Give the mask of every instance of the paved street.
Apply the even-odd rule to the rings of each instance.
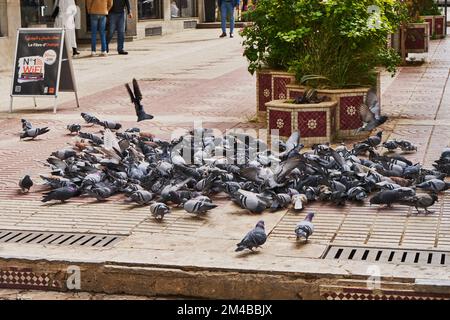
[[[401,248],[450,251],[450,192],[441,195],[433,216],[415,216],[408,207],[399,206],[389,209],[349,204],[341,208],[318,202],[309,206],[307,210],[316,212],[315,232],[308,244],[299,245],[294,242],[293,227],[303,216],[288,210],[254,216],[246,213],[220,196],[215,201],[220,205],[204,218],[194,218],[177,209],[161,223],[149,218],[148,207],[133,208],[123,203],[120,195],[100,204],[91,198],[78,198],[65,204],[49,206],[40,202],[42,187],[34,187],[28,195],[18,194],[17,181],[25,174],[30,174],[36,182],[39,174],[48,172],[42,164],[52,151],[62,148],[75,138],[66,137],[65,126],[70,123],[84,123],[78,113],[85,111],[94,113],[103,119],[118,120],[126,127],[137,126],[162,138],[169,138],[175,130],[191,128],[196,120],[204,126],[224,130],[237,127],[260,128],[264,124],[252,122],[255,112],[255,79],[247,72],[239,37],[232,39],[217,39],[217,30],[196,30],[159,38],[128,43],[129,56],[112,55],[106,58],[83,57],[75,60],[74,65],[82,106],[77,111],[71,93],[63,93],[57,115],[51,114],[51,101],[39,98],[37,110],[28,99],[16,99],[14,114],[7,113],[10,75],[0,73],[0,229],[45,232],[67,232],[119,236],[114,246],[104,248],[80,246],[0,243],[0,271],[10,268],[11,264],[2,265],[1,258],[10,258],[108,265],[109,274],[118,273],[117,266],[142,269],[165,268],[189,271],[266,273],[281,274],[324,274],[339,277],[366,274],[368,262],[320,259],[329,244],[396,249]],[[406,138],[417,144],[418,152],[406,156],[414,162],[420,162],[430,167],[450,141],[450,86],[449,82],[450,40],[432,40],[426,64],[416,67],[403,67],[395,78],[382,75],[382,110],[391,118],[384,126],[385,138]],[[382,264],[382,276],[406,278],[414,274],[418,278],[437,280],[450,280],[448,267],[407,264]],[[233,252],[235,245],[260,217],[265,220],[269,239],[259,254],[237,254]],[[145,109],[156,116],[154,120],[136,124],[133,110],[123,84],[134,77],[141,80]],[[38,127],[48,126],[52,131],[36,141],[19,142],[20,118],[26,118]],[[177,282],[171,287],[158,287],[152,282],[149,286],[153,292],[180,293],[197,293],[185,283]],[[97,132],[99,128],[86,126],[82,131]],[[214,293],[204,288],[202,292],[220,297],[220,290]],[[258,297],[270,297],[270,293],[254,293]]]

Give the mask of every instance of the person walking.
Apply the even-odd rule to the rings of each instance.
[[[110,9],[111,9],[113,4],[113,0],[86,0],[86,4],[87,10],[90,16],[91,36],[91,46],[92,56],[97,56],[96,50],[97,30],[100,34],[101,44],[101,56],[107,56],[107,45],[105,29],[106,27],[106,18]]]
[[[76,5],[74,0],[56,0],[54,4],[53,13],[55,20],[54,26],[57,28],[65,28],[65,39],[73,51],[73,56],[75,57],[81,53],[77,50],[76,36],[75,29],[79,29],[79,20],[78,9]]]
[[[113,5],[109,13],[109,29],[107,45],[107,52],[109,52],[109,45],[111,41],[116,30],[117,30],[117,48],[118,54],[126,55],[129,52],[124,51],[125,29],[126,22],[125,13],[125,8],[128,16],[131,20],[133,16],[132,17],[130,2],[129,0],[114,0]]]
[[[222,38],[227,36],[226,32],[226,28],[227,16],[229,13],[230,17],[230,38],[233,38],[234,24],[234,9],[239,7],[240,0],[219,0],[219,4],[221,15],[221,22],[222,34],[219,36]]]

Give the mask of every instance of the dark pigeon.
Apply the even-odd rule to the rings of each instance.
[[[253,248],[257,248],[261,246],[266,242],[267,238],[267,236],[265,232],[265,225],[263,220],[261,220],[256,224],[255,228],[248,232],[246,236],[242,239],[240,243],[237,244],[236,252],[243,251],[244,249],[248,249],[252,251],[253,251]]]

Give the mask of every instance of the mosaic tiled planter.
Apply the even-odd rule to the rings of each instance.
[[[266,115],[266,108],[265,104],[270,101],[278,99],[287,99],[287,93],[286,84],[294,83],[295,79],[294,74],[282,71],[269,69],[262,69],[257,71],[256,76],[256,83],[257,93],[256,97],[257,105],[257,110],[258,118],[265,119]]]
[[[289,103],[290,100],[282,99],[284,100],[274,100],[266,103],[267,111],[267,120],[268,136],[270,136],[272,130],[279,130],[280,139],[284,140],[288,138],[292,132],[298,130],[300,131],[301,141],[304,145],[311,145],[321,143],[332,142],[334,139],[335,131],[336,107],[337,103],[334,101],[315,104],[299,104]]]
[[[429,25],[426,21],[422,23],[410,23],[407,27],[405,33],[405,47],[406,53],[424,53],[428,52],[429,36]]]
[[[438,38],[444,38],[446,34],[445,21],[445,16],[437,15],[433,16],[421,16],[422,19],[429,24],[429,34],[431,37]]]
[[[328,96],[337,103],[336,112],[336,137],[340,139],[345,139],[352,138],[361,139],[367,137],[368,133],[365,132],[355,135],[355,130],[362,126],[363,124],[360,118],[359,110],[360,106],[365,100],[369,88],[352,88],[350,89],[345,89],[327,90],[321,89],[317,90],[319,95],[324,95]],[[303,93],[304,87],[296,85],[288,85],[287,88],[289,99],[294,99]],[[380,90],[378,89],[378,95],[380,95]]]

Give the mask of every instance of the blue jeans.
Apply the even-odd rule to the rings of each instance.
[[[91,48],[93,52],[96,52],[96,48],[97,32],[98,30],[100,32],[101,44],[101,50],[102,52],[106,52],[107,45],[106,40],[106,34],[105,30],[106,26],[106,17],[105,15],[101,15],[91,14],[90,16],[91,30]]]
[[[230,17],[230,34],[233,34],[234,26],[234,8],[232,2],[228,2],[224,0],[223,0],[221,4],[221,24],[222,32],[226,34],[226,24],[227,16],[229,13]]]
[[[107,43],[108,47],[113,37],[115,31],[117,31],[117,51],[119,52],[123,51],[124,47],[125,23],[125,12],[121,12],[123,13],[110,13],[109,16],[109,30],[108,39]]]

